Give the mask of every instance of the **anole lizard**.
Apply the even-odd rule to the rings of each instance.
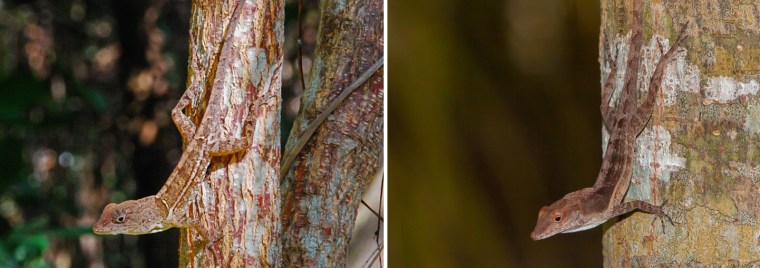
[[[223,117],[222,110],[218,105],[222,100],[222,90],[213,89],[199,127],[196,132],[196,127],[190,119],[182,110],[189,105],[196,95],[200,93],[200,88],[191,86],[185,92],[172,112],[172,119],[177,126],[184,139],[189,141],[177,165],[160,191],[156,194],[136,200],[128,200],[118,204],[111,203],[105,207],[100,217],[93,227],[93,231],[97,234],[126,234],[135,235],[158,232],[175,227],[185,228],[199,226],[199,218],[188,216],[188,211],[200,183],[206,174],[212,156],[226,155],[243,151],[248,148],[252,129],[246,120],[243,137],[218,139],[217,136],[221,134],[217,124],[208,123],[214,119]],[[206,89],[211,90],[214,86],[218,63],[229,34],[229,29],[236,20],[240,5],[238,0],[231,20],[225,28],[214,61],[207,74]]]
[[[609,219],[638,209],[638,210],[669,219],[668,215],[663,212],[661,207],[639,200],[622,202],[631,181],[634,147],[636,138],[647,123],[652,113],[655,97],[659,90],[665,68],[674,58],[675,52],[685,38],[685,24],[675,43],[661,58],[650,81],[648,94],[641,105],[637,107],[636,83],[638,70],[640,64],[641,34],[641,1],[634,1],[633,31],[624,87],[614,111],[608,105],[613,89],[616,66],[612,65],[611,70],[603,89],[601,109],[605,125],[612,130],[599,174],[594,185],[568,194],[561,199],[540,210],[535,228],[530,237],[535,240],[543,239],[559,233],[568,233],[586,230],[602,224]]]

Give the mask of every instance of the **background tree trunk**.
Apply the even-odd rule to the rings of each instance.
[[[188,87],[197,86],[204,89],[203,94],[199,94],[187,112],[198,125],[205,109],[211,105],[219,105],[227,116],[202,124],[222,124],[227,133],[217,133],[222,137],[240,137],[246,112],[251,109],[255,129],[250,147],[245,153],[213,158],[196,203],[191,210],[201,216],[207,238],[213,240],[211,246],[202,243],[204,238],[196,229],[182,229],[180,237],[180,267],[262,267],[279,266],[279,183],[278,179],[280,155],[280,101],[281,71],[283,56],[283,1],[229,0],[225,2],[201,3],[194,0],[192,9],[190,67],[187,83]],[[218,48],[224,37],[224,30],[229,25],[230,33],[219,59],[215,81],[207,81],[207,71],[216,59]],[[209,91],[223,91],[225,103],[208,103]],[[235,17],[233,12],[239,3],[239,16]],[[213,87],[205,87],[206,83],[212,83]]]
[[[382,166],[383,130],[383,71],[377,71],[370,79],[348,97],[317,130],[281,183],[283,199],[282,223],[283,233],[283,267],[333,267],[345,265],[351,233],[362,195],[368,184]],[[355,80],[383,55],[383,0],[357,0],[341,1],[327,0],[320,3],[321,16],[315,57],[302,101],[301,108],[287,143],[286,152],[290,153],[305,129],[339,93]]]
[[[665,223],[663,232],[660,221],[652,221],[653,215],[636,213],[617,222],[611,221],[606,224],[603,240],[604,266],[751,266],[760,263],[759,230],[757,226],[760,215],[760,152],[758,145],[760,130],[760,98],[757,94],[760,57],[757,9],[759,4],[740,1],[644,1],[643,6],[643,33],[642,64],[639,75],[639,92],[645,92],[658,59],[673,43],[683,25],[688,22],[687,38],[675,61],[668,66],[652,118],[637,140],[633,180],[626,197],[660,204],[667,200],[666,211],[673,217],[673,225]],[[607,43],[613,52],[601,50],[601,60],[608,53],[617,54],[618,67],[623,67],[628,53],[632,4],[628,1],[603,0],[600,49]],[[618,70],[617,90],[622,86],[622,70]],[[609,65],[602,60],[603,78],[609,71]]]

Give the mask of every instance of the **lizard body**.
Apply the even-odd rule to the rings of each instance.
[[[623,90],[614,110],[608,105],[612,92],[616,66],[612,65],[611,70],[603,89],[601,109],[604,123],[611,132],[598,177],[594,185],[568,194],[548,206],[543,207],[539,212],[537,223],[531,235],[532,239],[539,240],[561,233],[568,233],[586,230],[602,224],[610,218],[630,212],[636,209],[662,217],[668,217],[660,207],[638,200],[623,202],[631,180],[635,142],[636,138],[643,129],[651,116],[656,95],[659,90],[665,67],[675,58],[675,52],[684,39],[686,26],[682,29],[676,42],[661,58],[650,81],[649,91],[642,104],[637,107],[636,81],[640,61],[641,37],[641,1],[634,1],[635,10],[633,15],[631,45]]]
[[[239,2],[234,8],[232,19],[225,28],[213,63],[207,71],[206,89],[211,91],[208,102],[199,126],[196,132],[196,127],[191,120],[183,111],[200,92],[200,87],[192,86],[187,89],[172,112],[172,118],[186,142],[187,146],[175,168],[157,194],[134,200],[128,200],[118,204],[111,203],[105,207],[100,217],[93,227],[93,231],[97,234],[126,234],[135,235],[158,232],[171,228],[178,227],[183,228],[199,226],[199,219],[188,216],[188,211],[198,190],[200,183],[205,176],[213,156],[225,155],[243,151],[248,147],[252,130],[247,121],[242,138],[216,138],[220,133],[219,125],[209,122],[216,118],[222,118],[224,114],[218,104],[222,102],[222,89],[213,89],[219,60],[229,34],[229,29],[233,24],[239,12]]]

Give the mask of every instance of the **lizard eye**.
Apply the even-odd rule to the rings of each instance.
[[[554,221],[556,222],[560,222],[562,218],[562,215],[560,214],[555,214],[554,217]]]
[[[124,209],[120,209],[115,211],[114,211],[112,215],[112,221],[115,223],[122,223],[125,221],[126,217],[126,211],[122,210]]]

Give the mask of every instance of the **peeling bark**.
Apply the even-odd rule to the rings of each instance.
[[[220,124],[225,133],[216,133],[221,137],[242,137],[244,121],[253,118],[253,136],[251,145],[245,153],[213,158],[208,173],[199,189],[200,193],[191,209],[191,214],[200,215],[201,223],[205,230],[182,229],[180,235],[180,267],[279,267],[280,245],[279,239],[280,215],[278,170],[280,157],[280,102],[281,70],[283,58],[283,1],[229,0],[224,2],[193,2],[190,35],[191,43],[187,87],[202,87],[203,93],[198,95],[186,112],[198,125],[205,109],[213,105],[218,109],[222,109],[225,116],[204,121],[203,124]],[[224,45],[226,49],[216,59],[219,46],[224,36],[224,29],[230,25],[230,34]],[[212,92],[223,92],[222,103],[208,103]],[[239,3],[240,13],[237,18],[233,17],[233,12]],[[217,70],[209,70],[215,60],[219,61]],[[210,72],[217,72],[214,80],[209,82]]]
[[[642,63],[639,73],[639,93],[648,92],[647,83],[661,54],[669,48],[684,23],[688,22],[687,39],[676,60],[668,66],[652,118],[637,140],[632,183],[626,196],[627,200],[637,199],[660,205],[667,199],[666,211],[673,217],[673,225],[652,221],[653,215],[639,213],[605,224],[604,243],[604,266],[760,266],[760,166],[760,99],[758,95],[760,74],[760,49],[756,46],[760,40],[760,20],[756,14],[760,4],[741,1],[716,1],[702,0],[693,2],[673,1],[644,2]],[[628,53],[632,7],[629,1],[604,1],[602,5],[602,23],[599,48],[610,47],[610,51],[600,51],[600,59],[610,52],[622,68]],[[609,64],[602,61],[602,83],[609,70]],[[622,87],[622,77],[618,77],[616,91]]]
[[[351,233],[362,195],[368,184],[382,166],[383,130],[383,71],[378,71],[363,85],[350,95],[315,132],[281,183],[282,205],[283,267],[328,267],[345,266]],[[345,88],[383,55],[383,0],[358,0],[340,1],[326,0],[321,3],[321,17],[315,57],[301,105],[301,111],[295,122],[286,147],[286,152],[290,152],[309,123]]]

